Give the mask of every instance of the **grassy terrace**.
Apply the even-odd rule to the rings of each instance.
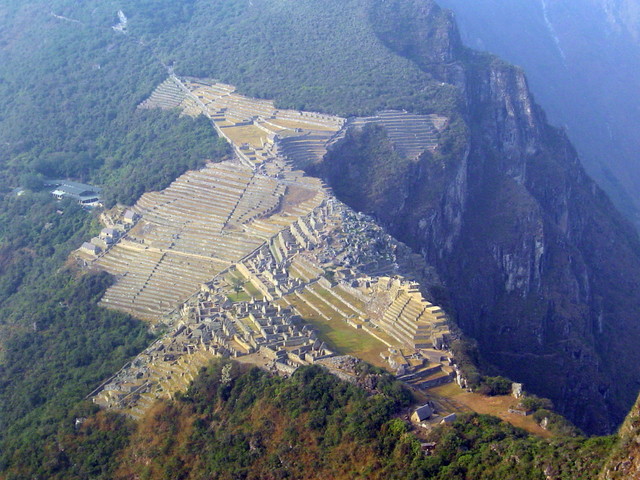
[[[235,145],[241,145],[244,143],[248,143],[253,148],[261,148],[264,141],[267,141],[267,134],[259,128],[252,125],[246,125],[248,126],[229,127],[225,128],[224,132],[231,140]]]
[[[545,438],[549,438],[553,436],[551,432],[540,427],[531,416],[525,416],[509,413],[508,409],[516,405],[519,401],[509,395],[497,396],[487,396],[476,393],[467,392],[454,383],[449,384],[429,389],[428,393],[433,396],[436,402],[442,404],[447,410],[456,411],[474,411],[478,413],[493,415],[515,426],[523,429],[532,434]]]
[[[322,131],[334,131],[337,129],[332,126],[323,126],[314,123],[312,124],[302,121],[297,121],[291,120],[281,119],[275,118],[277,119],[270,119],[269,122],[276,125],[289,129],[301,128],[306,129]]]
[[[243,285],[243,289],[251,296],[257,300],[262,300],[263,296],[261,292],[251,283],[247,282]]]
[[[359,315],[353,309],[340,300],[330,292],[326,289],[317,285],[314,291],[322,298],[328,302],[334,305],[339,309],[344,312],[348,315]]]
[[[244,291],[239,291],[241,292],[232,292],[227,294],[227,298],[231,301],[233,302],[237,302],[250,301],[251,297],[248,293]]]
[[[245,277],[241,273],[234,269],[230,269],[225,276],[225,281],[229,287],[230,293],[226,295],[230,300],[235,302],[242,301],[250,301],[252,297],[258,300],[262,300],[264,295]],[[241,286],[242,290],[238,292],[232,291],[235,284]]]
[[[304,273],[297,267],[295,263],[291,263],[291,264],[287,269],[287,271],[288,275],[294,278],[299,279],[305,282],[309,280],[309,275]]]
[[[387,351],[387,346],[366,332],[361,330],[356,330],[340,319],[330,317],[329,321],[322,318],[300,300],[294,297],[290,296],[286,298],[298,311],[305,321],[313,325],[318,331],[320,338],[328,344],[329,348],[341,354],[347,354],[355,356],[378,367],[389,368],[380,356],[380,353]]]
[[[301,297],[318,310],[325,316],[330,319],[336,318],[341,321],[345,320],[344,316],[337,312],[326,303],[319,299],[315,295],[305,289],[301,295]]]
[[[347,301],[352,305],[362,311],[365,311],[366,309],[364,302],[359,299],[338,286],[334,289],[339,296]]]
[[[238,321],[240,322],[252,331],[258,336],[261,336],[256,326],[253,322],[249,317],[242,317],[244,318],[239,318]]]

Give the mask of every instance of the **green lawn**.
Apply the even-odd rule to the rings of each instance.
[[[315,291],[319,296],[335,306],[339,309],[344,312],[348,315],[357,315],[357,313],[350,307],[342,301],[337,298],[333,295],[326,289],[322,287],[316,287]]]
[[[263,299],[263,295],[252,283],[248,282],[246,282],[243,286],[244,290],[250,295],[254,297],[254,298],[258,300],[262,300]]]
[[[250,301],[251,299],[250,295],[243,291],[239,291],[241,292],[234,292],[227,294],[227,298],[233,302],[235,302]]]
[[[290,302],[299,309],[300,313],[306,321],[314,326],[318,331],[320,338],[327,343],[328,347],[338,353],[352,355],[372,364],[383,368],[387,367],[380,355],[381,352],[387,352],[387,346],[363,330],[357,330],[341,320],[336,319],[326,320],[321,318],[316,314],[311,314],[311,310],[298,299],[289,298]]]

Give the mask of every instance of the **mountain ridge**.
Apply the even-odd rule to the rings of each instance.
[[[638,237],[595,183],[587,177],[572,146],[562,132],[548,125],[544,114],[534,102],[523,71],[491,57],[466,51],[467,65],[453,62],[439,66],[440,78],[455,78],[457,89],[465,95],[468,138],[452,156],[444,149],[434,155],[425,154],[418,165],[398,175],[404,202],[394,211],[377,207],[375,199],[361,198],[358,203],[372,205],[366,211],[377,216],[402,240],[423,253],[437,269],[451,293],[461,329],[480,341],[480,350],[503,373],[528,384],[531,389],[553,399],[560,410],[590,432],[607,432],[623,419],[636,394],[638,358],[625,339],[639,335],[632,318],[639,305],[634,287],[639,281],[634,265],[638,265]],[[350,168],[338,160],[351,150],[339,147],[327,158],[328,167],[316,167],[333,183]],[[628,365],[623,373],[611,365],[614,357]],[[434,177],[441,182],[435,194],[420,193],[432,187]],[[453,45],[458,45],[457,30],[452,26],[448,31]],[[428,207],[410,198],[432,198]],[[621,286],[607,279],[628,278]],[[616,259],[610,257],[611,246],[615,245]]]
[[[619,209],[637,226],[637,141],[634,126],[638,123],[637,106],[634,93],[638,87],[636,72],[640,66],[640,45],[638,41],[639,10],[636,0],[613,1],[605,0],[559,2],[554,0],[501,2],[486,0],[472,3],[455,0],[441,0],[441,5],[454,10],[465,43],[471,47],[489,51],[525,68],[536,96],[547,112],[552,123],[565,128],[576,147],[587,171],[607,192]]]
[[[100,69],[88,60],[76,74],[117,75],[112,56],[125,55],[140,38],[181,74],[217,76],[261,97],[275,97],[281,105],[355,114],[393,108],[451,117],[437,151],[425,154],[416,162],[402,162],[391,176],[399,190],[368,201],[377,217],[435,264],[456,298],[453,303],[463,328],[480,339],[487,367],[523,380],[540,393],[550,392],[559,408],[592,432],[610,431],[623,417],[638,389],[634,344],[637,334],[629,316],[636,306],[637,240],[597,186],[583,174],[576,155],[561,132],[549,127],[533,100],[522,72],[486,54],[475,54],[461,46],[451,16],[428,2],[402,3],[420,14],[404,22],[416,36],[388,50],[369,24],[378,6],[388,26],[378,32],[382,35],[405,25],[392,15],[394,2],[326,2],[321,20],[312,14],[318,2],[283,2],[281,7],[255,0],[251,11],[248,2],[192,2],[190,11],[166,2],[153,5],[121,2],[129,20],[129,38],[111,30],[112,5],[96,7],[102,30],[118,37],[98,38],[90,47],[113,55],[101,57]],[[88,118],[68,115],[71,105],[85,106],[88,113],[97,105],[70,87],[39,95],[75,99],[41,111],[31,105],[38,116],[11,113],[12,131],[3,129],[3,135],[27,134],[33,142],[10,146],[3,153],[14,180],[50,151],[91,150],[62,127],[79,126]],[[97,108],[95,124],[103,128],[109,115],[133,116],[133,109],[164,72],[154,59],[153,71],[117,109]],[[20,86],[21,96],[1,104],[17,108],[42,86],[17,74],[7,77],[7,92]],[[90,6],[60,1],[55,3],[57,14],[85,20],[93,15]],[[329,36],[334,53],[310,64],[295,48],[318,51]],[[300,8],[295,20],[282,23],[285,34],[265,36],[293,3]],[[158,30],[166,9],[186,21]],[[137,156],[130,152],[119,159],[103,154],[114,167]],[[78,129],[100,145],[105,141],[98,131]],[[65,74],[47,76],[45,86],[54,86]],[[319,28],[335,19],[341,20],[325,34]],[[335,152],[360,149],[346,141]],[[594,223],[589,218],[593,205],[599,216]],[[631,366],[623,372],[616,368],[618,361]],[[346,32],[360,35],[352,45]],[[513,356],[516,347],[527,352],[521,357]],[[58,59],[74,64],[67,52]],[[110,91],[106,80],[99,91]],[[617,278],[624,279],[619,290],[615,284]],[[371,165],[361,158],[360,169]],[[102,178],[92,169],[87,175]],[[431,48],[425,53],[423,38]],[[86,9],[76,17],[74,9]]]

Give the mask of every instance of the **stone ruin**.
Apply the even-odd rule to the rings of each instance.
[[[169,331],[90,395],[97,404],[139,416],[157,398],[170,397],[185,387],[212,357],[233,357],[288,376],[300,365],[327,362],[337,354],[322,340],[313,324],[338,321],[357,335],[372,339],[378,346],[378,361],[417,388],[430,388],[456,378],[453,360],[447,350],[450,335],[444,312],[424,299],[419,282],[434,280],[421,257],[383,231],[370,216],[355,212],[337,200],[319,180],[306,176],[294,166],[322,156],[328,144],[345,124],[345,120],[316,113],[276,110],[272,102],[236,95],[232,86],[171,77],[140,108],[180,106],[186,113],[203,112],[234,146],[238,159],[184,174],[163,191],[144,194],[133,208],[116,218],[104,217],[106,228],[117,227],[118,235],[104,232],[105,250],[93,256],[79,251],[77,255],[90,268],[106,270],[115,275],[118,281],[106,293],[101,304],[167,327]],[[381,117],[389,119],[400,114],[385,112]]]

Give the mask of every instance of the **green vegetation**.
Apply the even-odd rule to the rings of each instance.
[[[481,381],[481,385],[475,390],[480,394],[492,396],[497,395],[506,395],[511,393],[512,381],[506,378],[500,376],[494,377],[488,376],[484,376]]]
[[[39,469],[41,478],[73,480],[82,478],[203,479],[298,478],[432,479],[437,480],[498,479],[538,480],[550,475],[560,479],[595,479],[615,440],[612,436],[595,439],[557,438],[550,441],[530,436],[496,418],[484,415],[466,414],[453,424],[439,426],[423,440],[437,444],[429,456],[424,454],[419,441],[399,415],[411,400],[409,393],[388,375],[366,366],[359,369],[358,384],[366,385],[367,389],[341,381],[317,367],[303,367],[288,379],[270,376],[259,369],[218,360],[199,375],[187,392],[172,402],[156,404],[135,428],[114,416],[101,414],[91,417],[80,427],[74,430],[71,417],[62,422],[55,448],[47,449],[52,458]]]
[[[193,21],[184,25],[184,30],[177,26],[164,35],[155,37],[151,31],[131,20],[131,32],[148,38],[165,62],[173,64],[178,74],[215,78],[239,87],[243,93],[256,97],[275,99],[279,105],[290,108],[329,112],[344,115],[369,112],[383,108],[403,108],[430,113],[454,110],[458,98],[454,88],[434,80],[431,74],[419,68],[410,60],[394,54],[378,37],[372,26],[368,0],[352,0],[320,3],[312,0],[274,2],[267,0],[255,0],[250,4],[242,0],[193,1]],[[137,2],[131,2],[131,11],[135,11]],[[314,52],[313,61],[309,62],[309,52]]]
[[[3,357],[0,369],[0,470],[18,464],[22,468],[29,468],[43,463],[45,458],[44,441],[55,437],[59,423],[80,407],[76,404],[102,381],[148,344],[151,339],[144,325],[125,315],[100,308],[95,304],[111,281],[107,274],[87,275],[77,279],[65,272],[56,273],[46,272],[50,277],[30,283],[23,283],[19,289],[1,308],[3,317],[16,323],[3,326]]]
[[[78,402],[152,341],[146,326],[128,316],[98,308],[97,302],[112,281],[106,274],[81,276],[65,266],[69,253],[100,230],[95,216],[69,201],[57,202],[41,187],[43,178],[67,177],[104,186],[104,200],[109,206],[117,202],[132,204],[143,192],[163,188],[187,169],[202,165],[205,159],[220,160],[229,152],[225,143],[218,140],[206,119],[178,118],[178,112],[136,111],[136,107],[167,74],[151,50],[132,38],[112,31],[115,11],[96,2],[55,1],[50,3],[28,2],[0,6],[0,200],[0,479],[3,471],[15,472],[14,478],[23,478],[22,470],[32,472],[36,478],[47,478],[61,461],[57,448],[47,449],[44,444],[59,436],[63,423],[94,410]],[[169,1],[161,8],[153,2],[138,10],[165,14]],[[52,17],[50,11],[84,23],[84,25]],[[87,465],[91,457],[72,459],[76,465]],[[11,192],[14,186],[28,189],[20,197]]]
[[[640,472],[640,464],[636,459],[640,458],[640,444],[637,440],[640,433],[640,398],[634,405],[619,431],[620,441],[614,446],[603,470],[602,478],[614,480],[623,480],[637,477]]]
[[[323,164],[310,167],[309,172],[327,178],[339,198],[357,210],[367,212],[384,212],[384,218],[392,217],[401,207],[404,202],[406,193],[406,179],[410,177],[413,169],[412,162],[396,153],[383,127],[371,124],[366,126],[361,130],[350,130],[343,142],[329,152]]]
[[[233,302],[248,301],[252,300],[251,299],[251,298],[246,292],[242,291],[238,292],[235,292],[228,295],[227,296],[228,299]]]
[[[477,368],[480,363],[480,357],[477,342],[470,338],[460,338],[452,341],[451,348],[458,366],[466,379],[468,387],[474,389],[478,388],[481,384],[482,376]]]
[[[161,190],[169,186],[172,181],[186,171],[203,167],[207,160],[220,161],[230,154],[229,146],[223,139],[216,139],[212,127],[203,116],[194,120],[189,118],[176,118],[176,114],[159,111],[137,112],[122,128],[118,146],[109,149],[104,165],[95,175],[96,181],[105,185],[104,203],[107,208],[116,202],[131,205],[145,192]]]
[[[534,395],[528,395],[522,399],[520,403],[525,409],[533,411],[537,411],[541,409],[549,410],[553,408],[553,404],[550,400],[538,397]]]
[[[349,325],[341,319],[331,319],[330,322],[315,316],[307,315],[304,319],[317,329],[322,340],[326,342],[329,348],[336,352],[355,356],[374,365],[381,366],[385,366],[385,362],[381,359],[380,354],[387,352],[387,346],[383,343],[371,335],[361,330],[357,330]]]
[[[361,130],[350,130],[343,140],[331,149],[320,164],[312,165],[307,169],[308,173],[325,178],[339,199],[355,209],[373,215],[394,234],[411,246],[418,249],[419,237],[415,232],[418,224],[438,206],[443,194],[448,176],[455,175],[455,171],[466,147],[468,130],[464,122],[453,116],[439,141],[438,149],[434,152],[426,151],[414,162],[397,154],[383,126],[368,124]],[[446,294],[439,297],[446,300]]]
[[[216,140],[211,126],[205,118],[177,118],[176,113],[157,110],[135,112],[123,122],[113,122],[110,126],[109,137],[101,139],[103,145],[84,152],[22,153],[16,160],[17,182],[24,187],[36,191],[42,178],[75,178],[104,186],[103,202],[108,209],[117,203],[132,205],[144,192],[161,190],[166,187],[176,178],[187,170],[200,168],[209,160],[219,160],[230,153],[228,145],[221,139]]]
[[[490,415],[464,415],[450,428],[440,429],[438,441],[439,446],[434,457],[444,463],[433,478],[442,479],[516,479],[520,480],[545,478],[576,479],[586,480],[597,478],[604,459],[616,441],[616,437],[602,437],[593,439],[562,437],[549,441],[528,436],[521,430],[515,428]]]
[[[390,45],[383,31],[396,31],[392,18],[376,28],[368,0],[317,3],[310,0],[133,1],[110,2],[57,0],[4,3],[0,13],[0,478],[78,479],[127,477],[132,472],[143,478],[244,478],[288,476],[292,478],[543,478],[548,471],[559,478],[593,478],[614,439],[559,438],[550,443],[533,437],[489,417],[471,415],[437,430],[431,438],[439,444],[433,455],[427,457],[398,415],[409,402],[408,394],[388,377],[372,374],[367,377],[377,392],[370,396],[355,386],[344,384],[315,368],[302,369],[289,380],[273,378],[257,370],[246,371],[234,364],[231,377],[225,380],[220,363],[210,368],[179,401],[158,406],[137,428],[114,414],[91,415],[95,410],[81,399],[151,341],[145,327],[127,316],[97,308],[96,302],[111,280],[105,275],[76,276],[64,266],[69,252],[97,230],[96,218],[68,202],[56,203],[41,189],[43,177],[64,176],[105,185],[105,203],[132,203],[145,191],[163,188],[184,170],[199,166],[206,157],[218,161],[229,152],[204,119],[179,118],[176,112],[138,112],[135,107],[167,76],[166,64],[175,67],[178,74],[211,77],[237,85],[244,94],[277,99],[278,105],[343,114],[365,113],[384,108],[401,108],[420,113],[442,113],[451,118],[437,154],[425,154],[415,166],[394,153],[383,130],[372,126],[353,133],[335,149],[334,163],[343,155],[347,178],[332,164],[326,172],[343,198],[359,190],[361,209],[394,216],[407,194],[415,199],[417,219],[441,196],[442,179],[466,146],[468,131],[457,110],[459,98],[453,86],[439,82],[426,66],[412,62],[411,45]],[[129,16],[129,35],[111,30],[119,7]],[[422,190],[404,182],[407,177],[430,187]],[[10,191],[20,185],[30,190],[19,198]],[[501,391],[504,381],[491,379],[489,387]],[[546,408],[538,408],[536,419],[550,418]],[[91,418],[76,430],[75,418],[86,416]],[[309,52],[329,52],[315,57],[309,62]],[[483,377],[468,375],[481,386]]]
[[[48,193],[25,192],[22,196],[7,195],[0,200],[0,326],[0,472],[6,469],[36,469],[49,461],[45,444],[57,435],[61,421],[87,415],[95,409],[79,403],[90,391],[150,342],[151,338],[144,325],[127,316],[97,307],[97,301],[112,281],[107,274],[87,275],[77,278],[64,265],[71,250],[97,231],[98,225],[94,217],[71,201],[54,202]]]
[[[22,26],[24,31],[0,51],[0,99],[0,191],[7,192],[9,187],[21,184],[33,189],[38,177],[68,177],[105,185],[105,200],[109,206],[116,202],[131,204],[145,191],[163,188],[184,171],[202,165],[204,159],[218,160],[228,152],[226,145],[216,139],[206,119],[178,118],[177,112],[137,112],[136,107],[168,75],[150,48],[125,35],[117,34],[107,27],[113,24],[115,12],[105,12],[105,7],[95,4],[78,5],[73,2],[59,1],[36,13],[14,6],[15,22],[31,22]],[[168,2],[140,4],[136,10],[138,19],[160,13],[173,19]],[[50,16],[50,10],[87,23],[81,27]]]

